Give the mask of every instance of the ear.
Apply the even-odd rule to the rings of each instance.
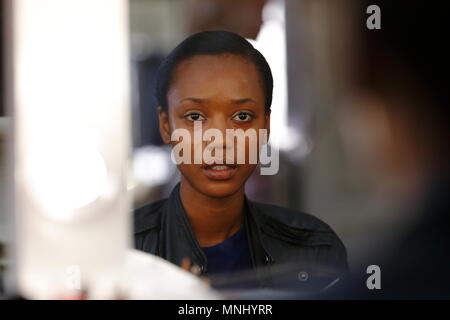
[[[161,108],[163,107],[158,107],[159,126],[160,134],[162,139],[165,144],[170,144],[171,137],[170,130],[170,126],[169,122],[168,113]]]
[[[270,133],[270,116],[271,112],[269,111],[265,113],[265,127],[267,130],[267,138],[269,141]]]

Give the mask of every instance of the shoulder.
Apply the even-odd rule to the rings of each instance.
[[[163,199],[151,203],[139,208],[134,210],[133,216],[134,232],[136,234],[151,229],[160,227],[161,215],[167,203],[167,199]]]
[[[291,228],[307,231],[328,232],[333,231],[330,226],[320,219],[310,214],[270,204],[255,202],[251,202],[255,212],[261,220],[278,224]]]
[[[319,246],[324,247],[326,246],[335,250],[346,256],[345,246],[334,230],[326,223],[320,219],[310,214],[270,204],[251,202],[252,211],[259,222],[261,230],[267,236],[284,242],[288,242],[295,245],[304,246]]]
[[[272,249],[271,252],[278,257],[287,256],[286,259],[298,258],[299,262],[310,255],[302,256],[308,250],[313,250],[319,263],[329,266],[337,270],[341,270],[345,272],[348,270],[347,253],[345,246],[333,229],[326,223],[320,219],[312,215],[306,213],[285,208],[274,205],[255,202],[250,202],[251,210],[254,217],[259,223],[259,227],[268,246]]]

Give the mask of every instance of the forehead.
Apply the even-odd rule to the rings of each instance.
[[[168,92],[168,101],[169,105],[188,97],[193,97],[203,99],[236,99],[249,98],[253,99],[259,103],[263,104],[264,100],[264,95],[261,83],[261,78],[253,62],[247,58],[231,54],[224,54],[222,55],[197,55],[179,63],[173,72],[171,85]]]

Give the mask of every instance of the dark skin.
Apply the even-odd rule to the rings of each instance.
[[[170,138],[174,129],[181,128],[189,130],[193,137],[194,121],[202,121],[203,131],[210,128],[219,129],[225,138],[225,129],[270,129],[270,113],[266,112],[264,106],[264,95],[259,74],[254,64],[245,57],[229,54],[221,55],[197,55],[179,63],[173,72],[173,79],[167,95],[168,103],[167,112],[160,108],[159,113],[160,131],[164,142],[173,146],[179,142],[172,142]],[[197,240],[202,247],[211,246],[222,242],[239,230],[243,223],[244,209],[244,189],[245,183],[255,169],[257,164],[248,164],[248,139],[246,146],[246,164],[233,165],[229,178],[217,179],[211,176],[211,169],[204,164],[180,164],[178,167],[182,175],[180,183],[180,194],[183,205]],[[224,141],[219,145],[224,148],[224,154],[229,141]],[[203,141],[203,148],[210,143]]]

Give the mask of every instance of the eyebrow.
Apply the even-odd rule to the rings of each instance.
[[[254,99],[248,98],[244,98],[242,99],[232,100],[233,104],[243,104],[249,102],[256,104],[256,101],[252,100]]]
[[[250,98],[243,98],[241,99],[235,99],[231,100],[232,104],[242,104],[250,102],[256,104],[256,101]],[[181,102],[186,101],[191,101],[195,103],[199,103],[200,104],[206,101],[207,101],[207,99],[203,99],[197,98],[189,97],[181,100]]]
[[[191,101],[197,103],[202,103],[206,100],[198,98],[194,98],[188,97],[189,98],[185,98],[181,100],[181,102],[186,101]]]

